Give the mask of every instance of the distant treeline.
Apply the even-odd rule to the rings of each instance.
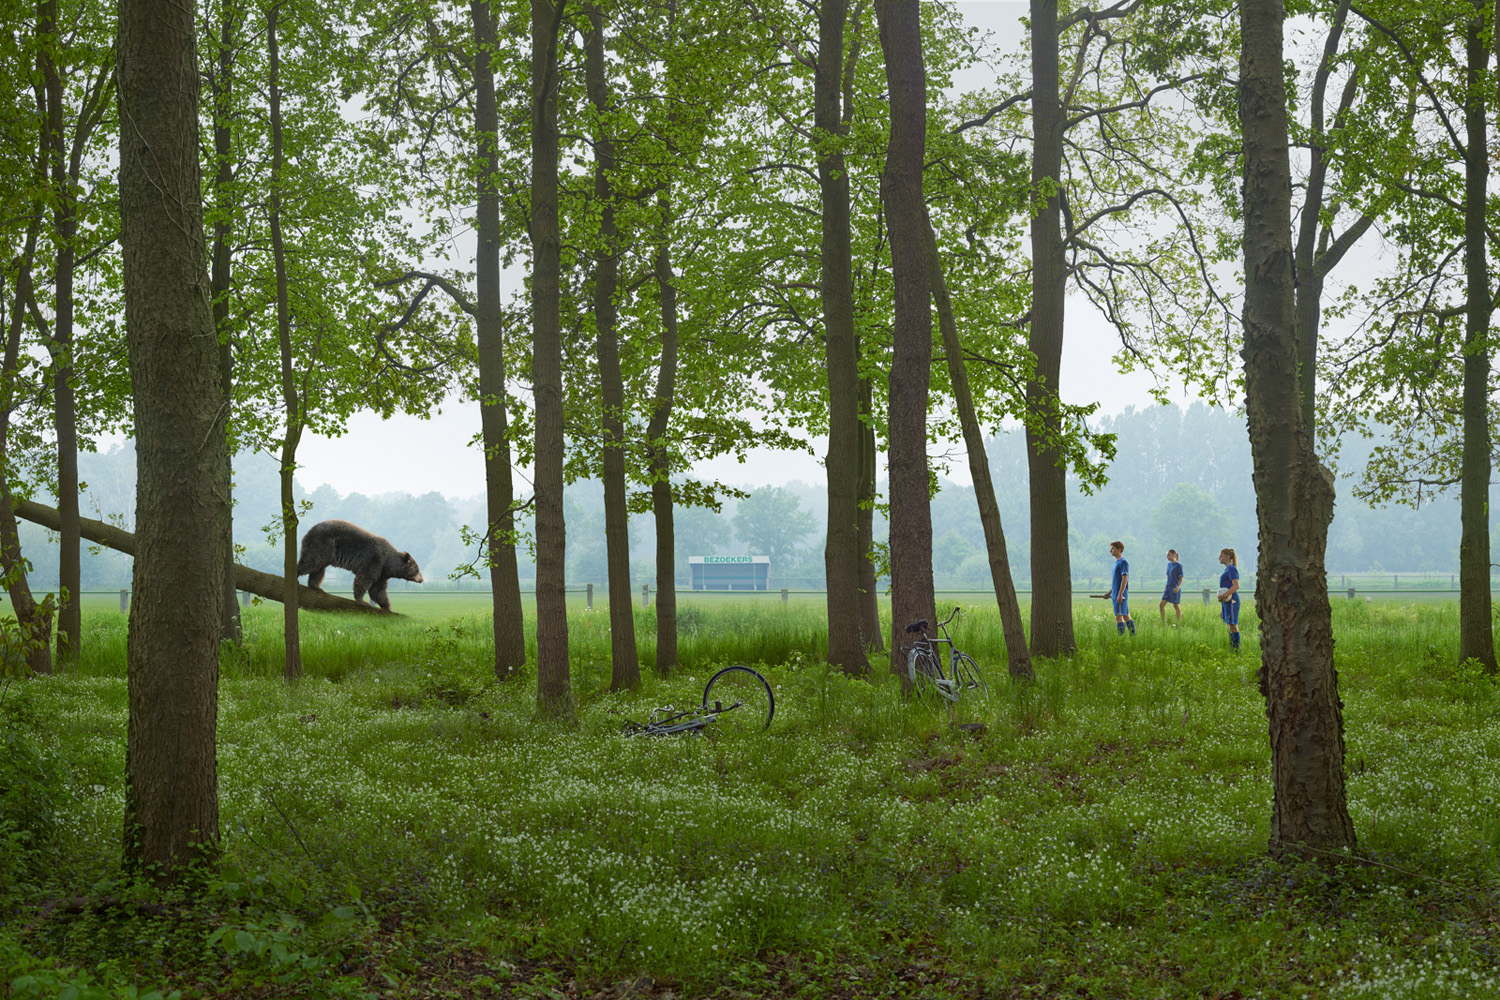
[[[1098,420],[1098,429],[1116,435],[1117,453],[1107,486],[1090,496],[1080,492],[1069,500],[1069,537],[1075,590],[1107,588],[1110,540],[1124,541],[1139,594],[1161,582],[1167,547],[1180,552],[1189,590],[1217,581],[1219,549],[1234,548],[1243,571],[1253,574],[1257,542],[1249,447],[1242,417],[1197,403],[1136,409]],[[676,519],[679,585],[686,586],[688,555],[769,554],[773,588],[816,589],[823,587],[824,485],[794,482],[778,487],[746,485],[751,498],[726,502],[722,511],[679,509]],[[308,493],[298,484],[303,529],[321,519],[340,518],[363,525],[414,554],[431,587],[482,586],[477,579],[450,580],[455,568],[475,562],[479,549],[464,543],[462,527],[483,527],[484,497],[452,498],[435,493],[340,494],[326,484]],[[1341,574],[1422,573],[1441,578],[1456,571],[1459,534],[1457,499],[1408,507],[1373,508],[1353,497],[1349,479],[1342,475],[1326,560],[1336,587]],[[942,477],[933,504],[935,580],[938,588],[983,590],[990,585],[983,537],[972,488]],[[281,557],[271,525],[279,532],[277,465],[265,455],[241,455],[235,462],[235,533],[242,564],[279,573]],[[1024,436],[1018,431],[992,435],[987,447],[1018,587],[1028,588],[1030,553]],[[602,490],[596,480],[570,485],[565,496],[569,585],[603,584],[606,580]],[[107,453],[81,455],[84,513],[130,528],[134,494],[134,454],[118,447]],[[130,586],[130,558],[117,553],[90,548],[84,556],[83,589],[112,590]],[[57,586],[57,548],[43,529],[23,523],[21,541],[40,589]],[[637,583],[654,583],[654,523],[648,515],[631,520],[633,574]],[[1346,469],[1362,469],[1369,442],[1345,442],[1341,457]],[[348,578],[336,573],[328,578],[332,588],[344,587]],[[877,513],[876,536],[884,537],[884,519]],[[530,575],[523,561],[522,586]]]

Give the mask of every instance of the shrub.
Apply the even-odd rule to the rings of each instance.
[[[57,830],[57,808],[61,793],[61,781],[54,761],[38,749],[31,735],[37,720],[30,700],[7,683],[0,691],[0,886],[18,887],[23,876],[36,868]]]

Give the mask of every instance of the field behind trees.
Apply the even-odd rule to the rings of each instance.
[[[609,693],[608,617],[570,613],[577,729],[539,726],[528,681],[496,682],[485,599],[458,596],[409,602],[407,619],[304,614],[304,681],[283,683],[278,611],[250,608],[243,642],[221,660],[219,757],[224,863],[205,883],[142,896],[119,865],[125,720],[124,617],[104,607],[86,607],[87,655],[76,670],[0,690],[0,829],[0,978],[15,996],[127,996],[127,987],[193,996],[653,997],[746,996],[1470,998],[1500,992],[1500,772],[1500,688],[1450,655],[1456,605],[1340,602],[1333,609],[1349,768],[1349,806],[1360,833],[1360,854],[1319,866],[1266,858],[1270,791],[1255,622],[1246,620],[1247,649],[1233,656],[1213,611],[1188,604],[1181,628],[1164,627],[1143,607],[1136,639],[1118,638],[1099,601],[1078,610],[1079,655],[1040,667],[1033,685],[1006,681],[1000,620],[991,606],[965,607],[953,635],[989,671],[990,695],[954,707],[903,699],[893,678],[854,681],[825,666],[819,601],[686,603],[680,611],[682,671],[670,680],[646,676],[638,693]],[[710,671],[730,661],[755,664],[775,685],[776,717],[767,734],[623,740],[621,726],[663,704],[692,704]],[[637,635],[651,636],[651,609],[637,609]]]

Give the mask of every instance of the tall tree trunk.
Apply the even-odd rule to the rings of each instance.
[[[216,716],[224,536],[229,520],[229,498],[222,492],[226,447],[218,346],[211,307],[201,200],[198,135],[199,72],[195,46],[195,6],[151,0],[119,0],[117,40],[121,234],[126,329],[137,447],[136,554],[127,641],[128,701],[124,858],[168,878],[182,873],[184,865],[217,852],[219,831],[216,767]]]
[[[532,61],[531,65],[532,169],[530,192],[532,257],[533,387],[535,406],[536,578],[539,715],[549,719],[571,720],[575,713],[570,685],[565,585],[564,456],[560,305],[560,230],[558,208],[559,137],[557,123],[559,31],[565,0],[532,0]]]
[[[9,595],[25,649],[27,667],[33,674],[50,674],[52,670],[51,640],[55,602],[50,595],[39,603],[34,598],[27,579],[27,570],[19,540],[14,501],[7,476],[0,474],[0,579]],[[30,273],[42,214],[38,211],[28,229],[23,252],[18,262],[13,306],[7,325],[0,379],[0,473],[7,469],[10,418],[15,406],[21,353],[20,349],[25,310],[32,294]],[[4,294],[3,280],[0,276],[0,294]]]
[[[926,447],[932,340],[929,287],[927,274],[923,177],[926,123],[926,86],[918,1],[914,0],[877,0],[876,8],[890,98],[891,126],[882,190],[891,245],[894,292],[894,345],[890,377],[889,428],[890,538],[893,631],[892,669],[905,666],[896,662],[905,624],[934,616],[929,470]]]
[[[1241,9],[1240,116],[1244,140],[1244,249],[1246,286],[1243,317],[1247,415],[1252,448],[1260,541],[1255,597],[1262,637],[1261,689],[1267,700],[1273,788],[1270,852],[1319,856],[1355,846],[1355,835],[1346,804],[1342,713],[1338,696],[1324,556],[1334,497],[1331,474],[1318,462],[1302,418],[1298,380],[1291,237],[1291,187],[1282,34],[1284,13],[1281,0],[1242,0]]]
[[[814,84],[814,121],[821,207],[821,295],[829,392],[829,444],[826,459],[828,510],[825,561],[829,662],[850,675],[868,674],[860,599],[859,496],[860,474],[859,370],[853,308],[850,189],[843,151],[838,144],[847,131],[843,116],[844,33],[848,9],[847,0],[819,0],[819,49]]]
[[[1009,676],[1029,680],[1034,676],[1027,640],[1008,560],[1008,554],[982,432],[976,415],[951,301],[947,288],[935,233],[929,219],[925,219],[926,257],[931,288],[937,311],[957,411],[960,421],[986,545],[987,555],[1007,649]]]
[[[1070,655],[1076,648],[1072,614],[1066,471],[1057,441],[1062,432],[1059,394],[1064,325],[1066,266],[1061,231],[1061,197],[1057,187],[1061,179],[1063,123],[1059,91],[1057,3],[1048,0],[1031,0],[1033,144],[1032,196],[1039,204],[1031,221],[1032,297],[1029,344],[1036,359],[1035,373],[1026,390],[1032,553],[1031,643],[1034,654],[1052,657]]]
[[[506,679],[525,663],[526,655],[516,542],[514,496],[505,391],[506,381],[500,282],[501,264],[500,202],[497,184],[499,173],[499,123],[492,58],[498,50],[497,33],[488,0],[471,0],[470,7],[475,39],[475,126],[478,137],[480,170],[477,185],[476,326],[487,507],[487,548],[491,586],[496,678]]]
[[[1485,89],[1489,52],[1484,39],[1486,3],[1477,2],[1466,31],[1467,58],[1465,116],[1467,132],[1465,202],[1465,255],[1468,302],[1463,363],[1463,436],[1460,503],[1460,658],[1478,660],[1488,674],[1497,671],[1492,615],[1489,513],[1491,450],[1488,399],[1490,366],[1489,349],[1489,317],[1492,309],[1485,229],[1489,148],[1487,132]]]
[[[874,558],[874,513],[877,496],[876,482],[878,458],[873,412],[873,380],[867,376],[860,379],[860,402],[861,424],[859,439],[860,452],[859,503],[859,573],[861,620],[867,648],[876,652],[883,652],[885,647],[879,611],[878,578]]]
[[[272,150],[268,220],[275,274],[277,327],[280,352],[280,371],[286,424],[281,451],[280,484],[284,588],[283,609],[285,654],[284,677],[290,683],[302,677],[297,589],[297,564],[298,518],[293,491],[296,453],[302,429],[303,413],[293,370],[291,316],[281,213],[284,166],[278,36],[279,2],[271,5],[267,12],[267,39],[269,82],[269,105]]]
[[[594,137],[595,173],[594,192],[600,211],[599,246],[595,262],[593,301],[602,408],[602,464],[611,645],[611,691],[634,690],[640,683],[638,651],[636,647],[629,558],[627,490],[624,445],[624,389],[620,365],[617,323],[618,255],[615,198],[611,177],[615,164],[614,143],[605,120],[610,108],[604,52],[604,16],[597,7],[589,11],[591,30],[585,41],[586,88],[597,116],[598,130]]]
[[[77,426],[73,368],[77,211],[76,184],[80,167],[71,167],[64,121],[64,95],[57,50],[59,33],[57,0],[43,0],[38,5],[38,33],[47,39],[39,48],[45,116],[44,150],[50,176],[53,231],[55,235],[54,314],[47,348],[51,359],[57,457],[59,510],[62,518],[59,553],[59,598],[57,612],[57,664],[61,669],[78,659],[81,640],[81,558]],[[81,115],[79,129],[88,129]]]
[[[226,407],[233,407],[233,361],[230,304],[232,265],[233,212],[225,209],[233,198],[233,139],[230,104],[233,94],[236,34],[235,3],[222,4],[217,57],[217,70],[212,79],[213,132],[215,168],[213,186],[217,208],[211,262],[212,309],[218,337],[221,386]],[[225,565],[222,624],[222,639],[237,643],[243,635],[234,572],[235,556],[232,518],[225,535],[223,556]],[[221,486],[226,496],[232,495],[232,445]],[[233,424],[226,409],[226,426]]]
[[[652,413],[647,429],[648,461],[656,536],[657,625],[655,667],[659,675],[666,676],[675,671],[678,661],[678,642],[676,618],[674,508],[670,478],[671,471],[670,450],[666,441],[674,400],[678,358],[678,327],[676,279],[671,262],[671,197],[669,188],[658,197],[662,220],[661,242],[654,258],[655,277],[659,290],[662,325],[661,358]]]

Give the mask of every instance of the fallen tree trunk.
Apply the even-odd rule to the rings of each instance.
[[[311,610],[387,614],[378,607],[298,584],[298,607]],[[135,556],[136,542],[135,535],[105,522],[81,517],[81,535],[90,541],[129,555]],[[281,577],[236,564],[234,568],[236,588],[269,600],[283,602],[284,582]],[[54,530],[60,530],[60,516],[56,509],[30,501],[20,501],[14,505],[16,516]]]

